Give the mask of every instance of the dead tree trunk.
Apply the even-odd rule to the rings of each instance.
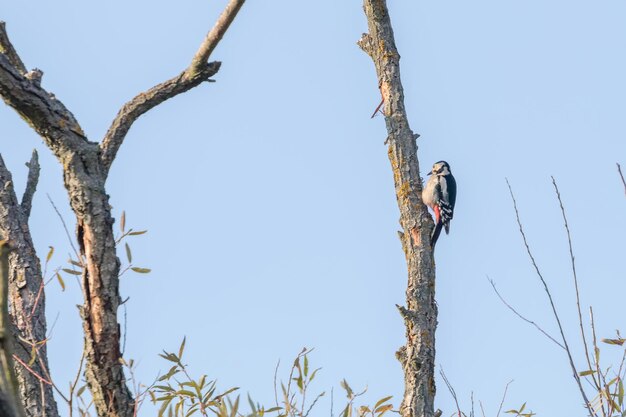
[[[54,96],[41,87],[41,71],[35,70],[28,72],[6,35],[4,25],[0,25],[0,94],[5,102],[19,113],[43,139],[62,165],[65,186],[68,192],[71,207],[76,216],[77,227],[76,233],[80,251],[78,262],[83,266],[82,283],[84,302],[81,311],[85,341],[86,376],[98,416],[129,417],[134,415],[135,402],[127,386],[120,358],[120,331],[116,313],[120,304],[119,283],[119,263],[113,232],[113,219],[105,186],[110,167],[127,133],[135,120],[143,114],[164,101],[208,81],[219,70],[220,62],[208,62],[211,53],[246,0],[231,0],[213,28],[207,35],[188,68],[175,77],[160,84],[137,96],[122,107],[101,143],[90,142],[72,113]]]
[[[7,417],[25,417],[24,412],[18,400],[17,388],[17,381],[14,373],[12,355],[12,347],[13,345],[10,328],[10,322],[8,313],[9,261],[9,255],[10,249],[6,238],[0,241],[0,416]]]
[[[46,338],[45,297],[41,267],[35,251],[28,224],[32,200],[37,185],[39,174],[38,154],[34,150],[29,166],[27,185],[20,204],[18,200],[14,188],[11,174],[0,156],[0,235],[5,237],[11,242],[12,250],[9,256],[9,291],[11,326],[15,353],[20,362],[15,362],[15,371],[19,385],[19,392],[23,407],[28,416],[58,417],[58,411],[50,381],[47,353]],[[27,369],[24,364],[29,364]]]
[[[430,243],[433,221],[421,199],[422,183],[419,173],[416,140],[418,136],[413,133],[409,125],[404,105],[404,95],[400,77],[399,54],[396,48],[391,22],[385,0],[364,0],[364,9],[368,22],[369,33],[363,35],[358,44],[373,60],[378,78],[380,91],[384,102],[383,110],[388,134],[388,154],[392,167],[397,200],[400,211],[400,222],[402,229],[400,236],[408,268],[407,307],[398,307],[405,321],[407,342],[397,353],[404,372],[405,382],[405,392],[400,412],[403,417],[432,417],[434,413],[435,384],[434,379],[435,333],[437,322],[437,308],[435,302],[435,267]]]

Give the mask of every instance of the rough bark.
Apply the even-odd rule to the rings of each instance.
[[[408,268],[407,307],[398,307],[405,321],[407,343],[396,353],[404,371],[405,391],[399,413],[404,417],[432,417],[434,413],[435,384],[434,379],[435,333],[437,322],[437,308],[435,302],[435,266],[430,241],[433,221],[421,199],[422,183],[419,173],[416,141],[417,137],[410,128],[404,105],[404,95],[400,77],[399,54],[396,47],[388,9],[384,0],[364,0],[364,9],[368,22],[369,33],[363,35],[358,44],[373,60],[378,78],[380,91],[384,101],[383,111],[388,134],[388,154],[393,172],[395,188],[402,230],[400,236]]]
[[[231,0],[211,31],[207,35],[188,67],[179,75],[138,95],[123,106],[100,144],[88,141],[78,122],[69,110],[51,94],[41,87],[41,70],[27,72],[4,31],[4,24],[0,24],[0,94],[5,102],[19,113],[43,139],[63,166],[64,183],[69,195],[70,205],[76,216],[76,233],[80,251],[79,262],[83,265],[82,284],[84,303],[80,310],[85,340],[86,377],[98,416],[131,417],[134,413],[134,400],[127,386],[121,362],[120,335],[117,313],[120,304],[119,279],[120,262],[117,257],[113,228],[113,219],[105,184],[110,167],[128,131],[136,119],[155,106],[206,81],[219,70],[220,62],[208,62],[210,55],[243,4],[245,0]]]
[[[0,243],[0,416],[7,417],[25,417],[24,411],[18,402],[17,385],[17,381],[13,370],[12,349],[13,343],[10,328],[10,322],[8,313],[9,261],[8,257],[10,252],[9,246],[5,238]]]
[[[11,326],[15,353],[22,363],[29,364],[30,370],[19,363],[15,363],[15,371],[19,385],[20,398],[27,416],[57,417],[58,413],[57,405],[53,397],[52,386],[42,380],[50,381],[46,341],[45,297],[41,267],[35,251],[28,224],[31,204],[38,180],[39,168],[36,150],[30,160],[27,184],[21,204],[17,200],[11,175],[0,156],[0,235],[8,238],[12,246],[12,250],[9,256],[9,290]],[[35,360],[31,363],[32,356]]]

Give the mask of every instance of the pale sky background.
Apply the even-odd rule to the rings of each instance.
[[[399,217],[384,139],[386,134],[383,117],[368,118],[380,100],[373,64],[355,43],[367,28],[360,1],[248,1],[212,57],[224,63],[215,80],[163,104],[136,122],[112,167],[108,188],[116,218],[126,209],[128,226],[150,232],[131,241],[136,266],[153,268],[150,275],[128,273],[122,277],[122,296],[128,300],[126,356],[139,362],[138,377],[148,383],[168,365],[156,355],[163,349],[174,350],[187,335],[187,362],[195,375],[206,373],[224,389],[235,385],[269,407],[273,402],[272,374],[278,358],[287,365],[303,346],[314,347],[311,364],[324,367],[312,390],[335,390],[335,416],[342,402],[339,381],[344,377],[356,388],[369,387],[365,402],[393,394],[396,406],[402,398],[402,371],[393,354],[405,341],[403,324],[394,304],[405,304],[406,266],[397,234]],[[437,249],[437,364],[443,366],[467,411],[472,390],[490,416],[495,416],[505,384],[513,378],[505,408],[527,404],[540,416],[581,416],[585,414],[564,353],[505,308],[490,289],[486,276],[493,278],[512,305],[556,335],[546,298],[524,251],[505,181],[508,176],[516,194],[529,239],[551,288],[583,371],[566,239],[549,176],[558,179],[572,229],[584,307],[594,304],[599,337],[610,337],[624,325],[624,239],[626,199],[614,163],[625,162],[626,60],[626,4],[622,1],[536,0],[388,1],[399,51],[408,112],[412,129],[422,135],[418,142],[422,174],[441,158],[450,163],[460,189],[450,235],[441,237]],[[44,70],[43,85],[69,107],[92,140],[100,140],[121,105],[138,93],[182,71],[227,1],[223,0],[135,1],[0,1],[0,15],[26,65]],[[36,147],[41,154],[42,174],[30,224],[39,253],[44,258],[50,244],[58,249],[50,267],[62,266],[69,248],[60,223],[46,197],[49,193],[73,229],[59,164],[35,134],[10,108],[0,105],[0,149],[21,194],[30,152]],[[58,316],[49,347],[53,376],[62,388],[74,376],[81,350],[81,326],[75,305],[82,302],[78,284],[69,276],[65,293],[54,281],[47,289],[49,324]],[[438,378],[437,405],[448,417],[455,409],[444,383]],[[328,397],[319,403],[314,416],[330,416]],[[607,346],[602,351],[617,353],[620,349]],[[148,405],[142,415],[155,414]]]

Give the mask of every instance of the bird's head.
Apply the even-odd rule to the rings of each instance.
[[[445,161],[439,161],[434,164],[432,170],[427,174],[430,175],[434,174],[437,175],[447,175],[451,173],[449,164]]]

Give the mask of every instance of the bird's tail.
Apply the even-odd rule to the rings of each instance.
[[[438,222],[433,230],[431,237],[431,247],[434,248],[437,241],[441,232],[443,224],[440,222]],[[446,227],[447,230],[450,227]]]
[[[445,233],[448,234],[449,234],[450,226],[450,222],[448,221],[445,225]]]

